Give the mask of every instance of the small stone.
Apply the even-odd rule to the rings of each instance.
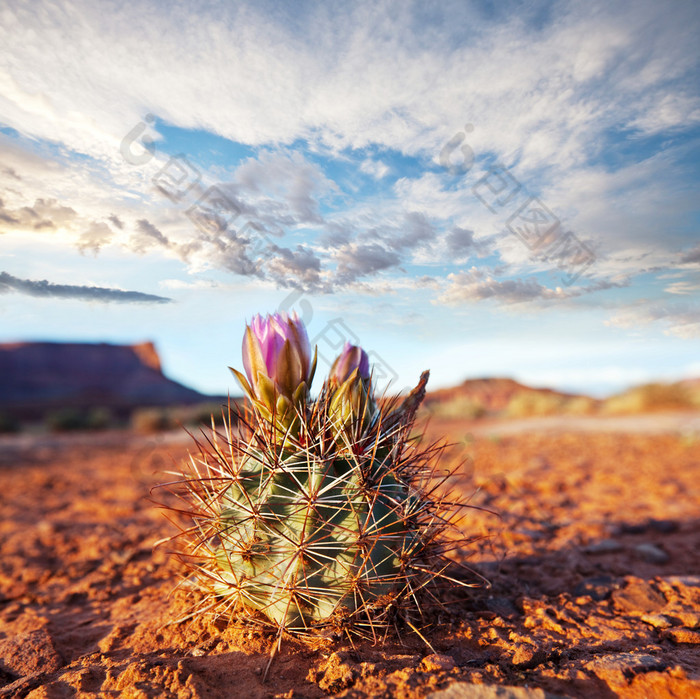
[[[663,549],[652,543],[643,543],[635,546],[635,551],[645,560],[650,563],[661,565],[667,563],[669,560],[669,556]]]
[[[582,549],[585,553],[592,554],[598,554],[613,553],[622,550],[622,546],[616,539],[604,539],[587,546]]]
[[[664,632],[664,637],[670,638],[675,644],[681,644],[700,645],[700,632],[685,628],[673,628]]]
[[[621,534],[640,534],[646,532],[650,526],[650,522],[642,522],[640,523],[624,523],[620,524],[616,531]]]
[[[661,520],[651,519],[650,524],[651,528],[660,533],[668,534],[676,532],[679,528],[678,522],[671,520]]]
[[[629,612],[653,613],[658,612],[665,607],[666,601],[664,597],[653,589],[648,583],[640,580],[635,580],[628,583],[626,587],[622,589],[613,591],[612,596],[613,601],[617,607],[624,611]]]
[[[515,667],[519,669],[531,669],[542,663],[546,660],[546,656],[545,652],[526,645],[520,645],[517,649],[512,659],[512,662]]]
[[[639,653],[618,653],[600,656],[584,665],[602,680],[617,685],[625,685],[630,678],[639,673],[644,673],[653,670],[663,670],[666,666],[663,662],[652,656]]]
[[[421,662],[421,669],[428,672],[433,672],[453,669],[456,665],[454,660],[451,656],[444,654],[436,654],[427,655]]]
[[[655,628],[659,628],[662,629],[671,627],[673,624],[667,617],[662,614],[644,614],[641,616],[641,620],[649,624]]]
[[[597,576],[589,578],[583,580],[575,587],[574,592],[575,596],[580,597],[588,596],[595,601],[602,601],[608,598],[616,586],[613,578],[609,576]]]
[[[327,661],[322,668],[323,674],[317,685],[324,691],[335,694],[351,686],[355,680],[355,669],[353,664],[346,661],[345,655],[338,652],[333,652],[329,657]]]

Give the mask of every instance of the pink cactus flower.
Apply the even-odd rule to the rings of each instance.
[[[276,393],[293,402],[302,383],[308,389],[311,378],[311,350],[306,328],[295,312],[289,315],[285,313],[277,313],[263,317],[257,313],[247,327],[243,341],[243,364],[251,386],[258,398],[268,403],[275,400],[269,389],[274,387]]]

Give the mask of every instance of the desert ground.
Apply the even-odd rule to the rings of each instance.
[[[443,591],[444,609],[427,608],[419,634],[403,627],[376,643],[328,637],[309,642],[286,638],[264,677],[275,635],[244,619],[185,618],[200,593],[177,583],[185,569],[158,541],[175,530],[151,500],[150,490],[184,459],[191,442],[182,431],[148,436],[124,432],[48,436],[17,435],[0,437],[0,697],[405,697],[700,697],[700,418],[699,414],[622,419],[565,418],[485,423],[433,419],[427,428],[430,439],[444,435],[454,444],[445,456],[444,467],[460,466],[448,484],[472,504],[461,523],[461,534],[474,540],[454,553],[456,560],[475,571],[461,574],[480,586]]]

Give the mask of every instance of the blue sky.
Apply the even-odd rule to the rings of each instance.
[[[431,367],[433,387],[452,385],[471,376],[511,376],[529,383],[602,395],[645,381],[700,375],[700,10],[694,2],[619,2],[293,3],[22,2],[9,1],[1,12],[0,29],[0,340],[155,341],[169,375],[207,392],[238,391],[226,366],[240,366],[240,341],[245,321],[255,313],[296,309],[328,361],[344,339],[360,342],[372,353],[377,373],[401,390]]]

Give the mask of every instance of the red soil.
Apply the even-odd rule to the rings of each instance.
[[[528,687],[516,696],[545,697],[544,692],[571,697],[700,697],[700,437],[694,435],[551,432],[463,438],[468,428],[464,423],[430,425],[433,437],[446,430],[461,445],[452,449],[447,462],[467,461],[451,481],[476,505],[498,513],[469,509],[462,525],[465,535],[486,537],[457,554],[491,582],[489,587],[447,593],[448,611],[429,615],[421,632],[432,649],[409,629],[376,645],[323,638],[312,645],[286,638],[265,682],[262,677],[274,636],[242,620],[212,622],[204,617],[180,620],[198,594],[189,588],[172,591],[182,570],[178,562],[153,543],[173,532],[173,527],[147,499],[150,487],[169,478],[163,472],[184,457],[188,445],[177,437],[141,438],[114,434],[101,437],[3,438],[0,446],[0,697],[323,697],[426,697],[455,683]],[[451,696],[477,696],[463,686]]]

